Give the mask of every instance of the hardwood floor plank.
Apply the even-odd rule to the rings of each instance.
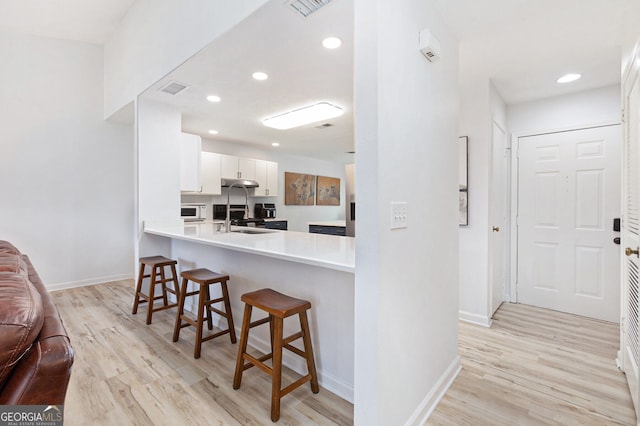
[[[466,323],[459,323],[459,351],[462,361],[462,371],[429,419],[429,425],[560,425],[636,425],[636,419],[624,376],[616,367],[615,359],[619,335],[619,325],[524,305],[504,303],[497,312],[491,329]]]
[[[182,329],[179,342],[172,342],[173,329],[176,313],[174,309],[154,313],[152,325],[145,325],[146,305],[141,306],[137,315],[131,315],[134,287],[132,280],[109,283],[54,292],[52,295],[72,341],[76,356],[68,392],[65,402],[65,425],[199,425],[270,425],[270,401],[271,383],[268,376],[255,369],[245,372],[241,389],[233,391],[232,384],[238,345],[231,344],[228,335],[203,343],[201,359],[193,359],[194,332],[191,327]],[[282,399],[280,425],[353,425],[353,405],[324,389],[313,395],[308,387],[303,386]],[[299,376],[287,368],[283,370],[283,384],[292,382]]]

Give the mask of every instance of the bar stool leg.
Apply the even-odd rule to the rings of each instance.
[[[314,394],[317,394],[319,391],[319,387],[311,340],[308,321],[306,311],[301,311],[299,315],[301,327],[303,334],[303,341],[304,349],[306,356],[305,356],[307,363],[308,371],[311,376],[310,385],[311,383],[311,389]]]
[[[197,323],[196,332],[196,336],[194,352],[194,358],[198,359],[201,355],[201,351],[204,316],[206,295],[208,286],[198,283],[200,287],[199,289],[198,300]]]
[[[237,341],[236,337],[235,330],[231,308],[229,295],[226,281],[222,281],[221,284],[222,293],[224,301],[224,305],[226,314],[227,324],[229,329],[230,339],[232,344],[235,344]]]
[[[207,323],[208,329],[211,330],[213,329],[212,316],[210,305],[208,303],[204,306],[206,307]],[[207,303],[210,299],[211,301],[210,290],[209,285],[206,285],[206,299]]]
[[[142,283],[144,278],[144,274],[145,264],[140,264],[140,266],[138,278],[135,295],[134,303],[132,311],[132,314],[137,314],[138,307],[139,303],[139,295],[142,289]]]
[[[165,268],[163,267],[158,267],[160,271],[161,283],[162,297],[164,305],[162,306],[168,306],[167,288],[166,281]]]
[[[148,301],[148,308],[146,320],[147,325],[151,324],[154,304],[155,298],[156,272],[156,267],[151,267],[151,271]]]
[[[176,298],[176,302],[180,297],[180,286],[178,280],[178,276],[176,270],[175,264],[170,264],[173,280],[173,285],[175,293]]]
[[[245,304],[241,333],[240,338],[240,342],[234,376],[233,387],[236,390],[240,388],[241,384],[242,376],[244,369],[244,355],[246,351],[251,318],[252,306],[248,304]]]
[[[272,384],[271,407],[271,419],[274,423],[279,420],[280,414],[281,386],[282,362],[283,318],[273,317],[271,318],[274,323],[273,347],[272,370]]]
[[[173,337],[173,342],[178,342],[179,338],[180,331],[182,327],[182,316],[184,312],[184,307],[187,291],[187,280],[183,278],[182,282],[182,286],[181,290],[179,294],[178,306],[178,310],[175,323]]]

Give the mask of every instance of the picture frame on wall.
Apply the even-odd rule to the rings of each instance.
[[[459,226],[467,226],[469,222],[468,209],[468,136],[461,136],[458,141],[459,145]]]
[[[299,173],[285,172],[285,205],[314,205],[315,199],[316,182],[315,180],[316,176],[314,175],[303,174]]]

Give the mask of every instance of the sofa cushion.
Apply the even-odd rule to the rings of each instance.
[[[19,250],[9,242],[8,241],[0,240],[0,253],[7,253],[12,254],[19,255],[21,254]]]
[[[22,274],[28,277],[28,268],[22,256],[14,254],[4,253],[0,253],[0,273],[9,272],[9,273]]]
[[[24,274],[17,274],[3,271],[0,275],[0,390],[4,385],[15,365],[30,348],[42,328],[44,319],[43,305],[40,294]]]

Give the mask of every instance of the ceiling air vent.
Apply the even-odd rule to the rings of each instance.
[[[321,129],[331,127],[334,125],[330,123],[326,123],[322,124],[315,127]]]
[[[305,18],[331,2],[333,0],[287,0],[284,4]]]
[[[172,81],[167,84],[159,89],[162,92],[167,93],[173,95],[175,95],[188,88],[188,86],[184,84],[173,81]]]

